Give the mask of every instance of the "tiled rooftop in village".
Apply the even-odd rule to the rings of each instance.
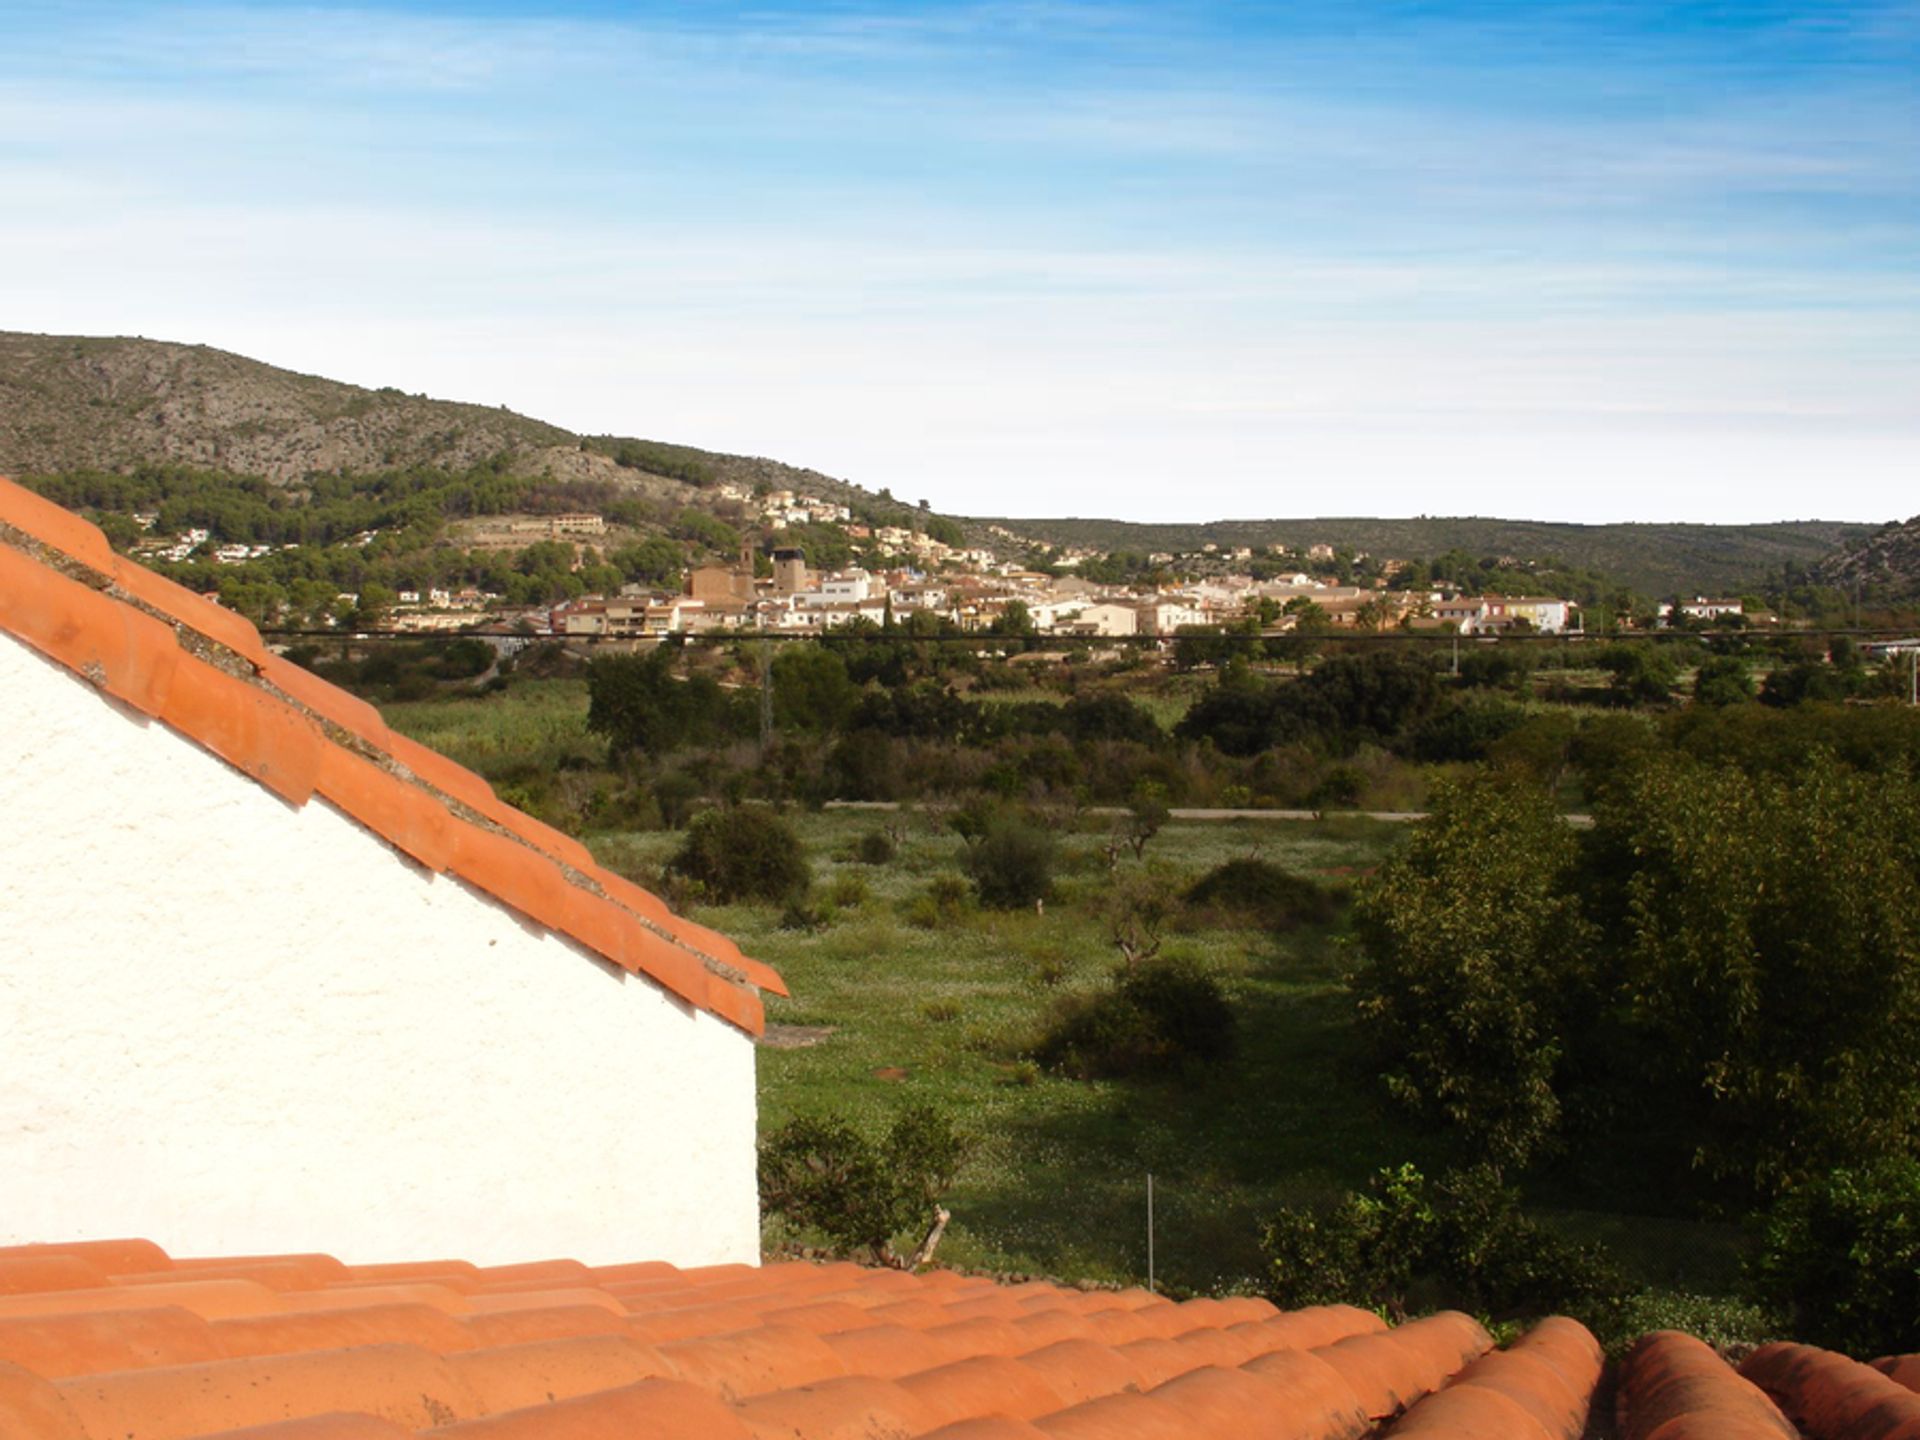
[[[805,1263],[682,1269],[652,1262],[590,1268],[565,1259],[481,1269],[457,1260],[350,1266],[323,1255],[177,1260],[144,1240],[0,1249],[0,1434],[11,1440],[397,1440],[420,1434],[459,1440],[936,1440],[1357,1440],[1376,1433],[1478,1440],[1570,1440],[1603,1432],[1634,1440],[1905,1440],[1920,1435],[1915,1356],[1870,1367],[1806,1346],[1763,1346],[1738,1373],[1699,1340],[1671,1331],[1643,1337],[1618,1364],[1616,1410],[1595,1414],[1603,1357],[1591,1334],[1572,1320],[1549,1319],[1498,1350],[1476,1320],[1450,1311],[1389,1329],[1371,1312],[1340,1306],[1281,1313],[1260,1299],[1169,1301],[1141,1290],[1103,1291]]]
[[[113,552],[100,529],[10,481],[0,478],[0,628],[86,679],[106,695],[168,725],[297,807],[318,795],[421,866],[451,875],[629,972],[643,974],[683,999],[756,1035],[764,1028],[760,990],[786,993],[776,973],[712,931],[674,915],[660,899],[596,863],[583,844],[500,801],[484,779],[387,727],[373,707],[272,653],[245,619]]]

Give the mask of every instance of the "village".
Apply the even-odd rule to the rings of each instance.
[[[740,631],[789,635],[819,634],[856,621],[885,626],[921,614],[958,630],[1092,640],[1175,636],[1184,630],[1253,625],[1265,634],[1330,627],[1364,632],[1394,628],[1476,636],[1522,631],[1556,635],[1581,628],[1576,603],[1557,596],[1496,596],[1390,588],[1400,565],[1388,560],[1375,584],[1338,584],[1315,572],[1336,556],[1333,545],[1309,546],[1288,570],[1284,546],[1261,551],[1263,578],[1255,578],[1252,547],[1147,555],[1158,583],[1100,583],[1075,572],[1098,555],[1088,548],[1053,551],[1044,570],[1030,565],[1036,543],[1001,527],[990,527],[991,544],[955,546],[914,527],[857,524],[847,506],[785,489],[754,495],[740,487],[722,486],[721,498],[741,506],[752,523],[733,562],[691,565],[677,592],[631,583],[609,594],[586,594],[549,606],[513,606],[480,589],[400,591],[387,621],[394,630],[417,632],[452,631],[488,624],[552,635],[619,641]],[[574,546],[576,569],[608,541],[609,524],[596,513],[570,513],[496,521],[476,542],[496,549],[556,540]],[[869,564],[817,569],[800,544],[783,544],[783,531],[804,526],[834,526]],[[1738,613],[1739,600],[1700,601],[1721,613]]]

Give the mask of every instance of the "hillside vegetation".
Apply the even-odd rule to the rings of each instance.
[[[1322,543],[1387,556],[1431,555],[1456,550],[1475,556],[1549,559],[1605,574],[1650,597],[1700,592],[1734,592],[1761,585],[1790,565],[1815,565],[1848,539],[1865,535],[1870,527],[1831,521],[1811,520],[1749,525],[1659,524],[1592,525],[1479,517],[1355,518],[1226,520],[1191,524],[1148,524],[1080,518],[991,521],[1053,544],[1102,550],[1183,551],[1212,543],[1221,547],[1283,545],[1296,552]]]
[[[1825,557],[1811,571],[1816,582],[1850,593],[1891,601],[1906,601],[1920,595],[1920,516],[1903,522],[1892,522]]]
[[[866,492],[814,472],[771,461],[625,437],[586,437],[508,410],[363,387],[297,373],[214,348],[132,337],[97,338],[0,332],[0,474],[22,476],[93,470],[122,472],[143,466],[188,466],[292,486],[318,475],[357,475],[428,468],[460,474],[484,465],[525,477],[573,481],[611,481],[658,498],[686,500],[720,481],[804,489],[837,498]]]

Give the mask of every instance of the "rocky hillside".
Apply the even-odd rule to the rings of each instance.
[[[1920,596],[1920,515],[1903,522],[1892,522],[1819,562],[1814,571],[1817,580],[1842,590],[1892,600],[1908,600]]]
[[[103,339],[0,333],[0,472],[41,473],[84,468],[123,469],[142,463],[174,462],[291,482],[311,473],[428,465],[462,469],[503,452],[551,464],[579,446],[567,432],[502,410],[431,400],[392,390],[374,391],[276,368],[211,348],[137,339]]]
[[[697,487],[686,480],[759,482],[840,497],[864,494],[857,487],[770,460],[643,444],[643,455],[672,456],[664,474],[648,471],[643,462],[615,463],[622,442],[611,437],[584,437],[511,411],[361,387],[294,372],[209,347],[143,339],[52,336],[0,332],[0,474],[28,475],[87,469],[124,471],[144,463],[176,463],[290,484],[317,473],[363,473],[422,465],[458,471],[505,454],[522,472],[568,480],[607,480],[666,498],[689,500]]]

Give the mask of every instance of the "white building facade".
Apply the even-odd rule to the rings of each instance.
[[[484,1261],[548,1254],[597,1263],[645,1253],[685,1265],[758,1260],[753,1039],[766,971],[506,807],[474,776],[385,732],[365,706],[261,653],[249,668],[235,620],[189,595],[167,617],[198,634],[175,655],[150,607],[93,595],[0,538],[0,917],[0,1166],[7,1176],[0,1244],[146,1234],[179,1253],[331,1252],[352,1263],[434,1253],[455,1233]],[[31,532],[43,515],[0,480],[0,520]],[[73,558],[115,577],[104,547]]]

